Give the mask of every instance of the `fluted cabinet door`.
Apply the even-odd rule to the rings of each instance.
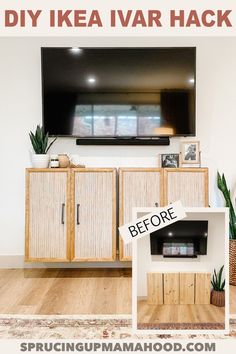
[[[119,175],[120,187],[119,195],[120,205],[120,226],[124,225],[132,220],[132,211],[133,207],[154,207],[162,205],[162,169],[146,169],[142,168],[130,169],[122,168]],[[125,246],[123,242],[120,236],[120,261],[127,261],[131,260],[132,256],[132,248],[130,244],[126,245]]]
[[[116,171],[113,169],[81,169],[81,171],[74,171],[73,178],[74,182],[74,190],[72,194],[74,197],[73,209],[74,223],[74,234],[72,248],[72,261],[113,261],[116,257]]]
[[[164,169],[164,185],[165,195],[164,200],[166,205],[176,201],[181,200],[183,206],[188,207],[204,207],[208,206],[208,168],[170,168],[168,169]]]
[[[68,198],[69,192],[69,177],[68,172],[64,171],[59,172],[38,170],[27,170],[26,178],[27,176],[26,215],[26,248],[25,257],[26,261],[48,262],[59,261],[69,261],[69,238],[70,234],[69,225],[69,202]]]

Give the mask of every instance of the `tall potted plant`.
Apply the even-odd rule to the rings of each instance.
[[[41,128],[38,124],[35,132],[34,134],[31,130],[29,134],[30,138],[30,139],[34,152],[32,155],[32,163],[33,167],[38,168],[46,168],[49,166],[49,162],[50,156],[47,154],[50,148],[55,141],[56,137],[49,145],[48,140],[48,133],[45,134],[42,127]]]
[[[230,285],[232,285],[236,286],[236,216],[234,207],[232,202],[231,199],[230,191],[227,185],[227,183],[224,174],[221,176],[219,172],[217,174],[217,184],[219,189],[222,193],[224,197],[226,205],[229,209],[229,229],[230,233],[229,238],[230,236],[229,245],[229,277]]]
[[[216,306],[223,307],[225,306],[225,279],[222,278],[222,274],[223,272],[224,266],[222,266],[217,274],[215,269],[214,268],[214,273],[211,282],[212,286],[211,299],[211,303]]]

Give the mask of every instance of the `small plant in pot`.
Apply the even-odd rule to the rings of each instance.
[[[215,268],[211,283],[212,285],[211,300],[211,304],[212,304],[219,307],[224,307],[225,305],[225,279],[222,278],[224,266],[222,266],[217,274]]]
[[[50,156],[47,154],[50,148],[54,142],[55,142],[56,138],[49,144],[48,139],[49,138],[48,133],[45,134],[42,127],[41,128],[38,124],[35,132],[34,134],[31,130],[29,134],[31,142],[34,152],[32,155],[32,164],[34,168],[47,168],[49,165]]]
[[[231,199],[230,191],[227,185],[227,183],[224,174],[220,175],[218,171],[217,176],[217,185],[219,189],[222,193],[224,197],[225,201],[225,205],[229,208],[229,239],[230,237],[229,244],[229,279],[230,285],[232,285],[236,286],[236,216],[234,207],[232,202]]]

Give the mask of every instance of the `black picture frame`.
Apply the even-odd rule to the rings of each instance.
[[[161,154],[161,167],[164,168],[178,168],[179,166],[179,154],[175,153],[168,153],[164,154]]]

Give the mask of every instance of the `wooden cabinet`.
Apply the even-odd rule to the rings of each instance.
[[[159,305],[163,304],[174,305],[179,304],[183,305],[192,304],[210,304],[211,282],[210,284],[211,274],[209,273],[165,273],[154,272],[150,273],[147,273],[147,303],[150,305]]]
[[[162,305],[163,303],[163,274],[161,273],[148,273],[147,276],[147,303],[151,305]]]
[[[195,275],[192,273],[180,273],[180,287],[179,285],[180,290],[179,303],[182,304],[194,304],[194,297],[195,279]]]
[[[208,168],[180,168],[174,169],[170,168],[166,168],[164,171],[164,204],[166,205],[181,199],[183,206],[190,207],[208,207]]]
[[[89,169],[28,169],[26,173],[26,185],[27,189],[26,198],[26,236],[25,261],[48,262],[89,261],[113,261],[116,257],[116,169]]]
[[[116,259],[116,237],[117,233],[116,216],[117,199],[116,176],[116,168],[85,168],[83,169],[27,169],[26,218],[26,227],[25,260],[41,262],[94,261],[112,261]],[[195,207],[208,206],[208,170],[204,168],[179,168],[175,169],[149,168],[120,168],[119,173],[119,225],[124,225],[132,220],[132,208],[137,207],[155,207],[162,206],[177,200],[181,200],[184,206]],[[119,257],[121,261],[130,261],[132,252],[131,245],[124,245],[120,236],[119,241]]]
[[[210,300],[211,282],[211,274],[209,273],[198,273],[196,274],[195,285],[195,303],[198,304],[210,304]]]
[[[48,262],[53,261],[57,262],[60,261],[66,262],[70,260],[70,187],[69,182],[70,180],[68,170],[44,170],[28,169],[26,176],[26,234],[25,257],[26,261]]]
[[[155,169],[133,168],[134,169],[127,168],[123,168],[119,170],[119,209],[120,213],[119,217],[120,225],[126,224],[132,220],[132,207],[153,207],[162,205],[162,190],[163,178],[162,169]],[[120,238],[120,260],[125,261],[131,260],[132,253],[132,249],[130,244],[126,245],[123,244],[121,237]]]
[[[72,172],[73,197],[72,214],[74,218],[73,225],[72,260],[77,261],[113,261],[116,257],[116,207],[115,203],[116,199],[116,174],[114,170],[109,169],[97,170],[82,170]]]
[[[164,304],[179,304],[179,273],[165,273],[164,276]]]
[[[163,206],[175,201],[181,200],[184,207],[203,207],[208,206],[208,168],[158,168],[154,169],[136,168],[121,168],[119,174],[119,210],[120,214],[119,219],[119,226],[124,225],[132,220],[132,207],[148,207]],[[132,249],[130,244],[124,245],[120,237],[120,247],[119,249],[121,261],[131,261]]]

